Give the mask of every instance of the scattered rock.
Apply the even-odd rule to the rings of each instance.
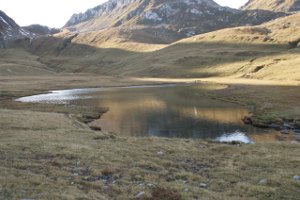
[[[267,179],[263,179],[259,181],[259,185],[260,183],[262,185],[267,183]]]
[[[190,189],[186,188],[185,187],[184,192],[189,192],[189,190]]]
[[[148,187],[152,187],[154,185],[150,183],[147,184]]]
[[[145,194],[145,192],[143,191],[139,192],[135,197],[138,198],[142,198]]]
[[[300,176],[296,175],[294,177],[293,175],[293,180],[298,181],[300,180]]]
[[[161,151],[160,151],[156,153],[159,155],[163,155],[165,153]]]
[[[208,185],[204,183],[200,183],[200,185],[198,185],[202,188],[208,188]]]
[[[297,141],[291,141],[291,144],[299,144],[299,142]]]

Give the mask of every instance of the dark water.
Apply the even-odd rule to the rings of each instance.
[[[169,137],[192,138],[209,138],[225,140],[231,137],[240,138],[246,142],[252,141],[246,135],[252,134],[258,132],[254,127],[244,125],[241,119],[248,115],[249,111],[245,108],[238,105],[208,98],[201,95],[206,91],[220,86],[202,85],[167,85],[163,86],[132,87],[124,88],[113,88],[83,89],[59,91],[55,91],[49,94],[26,97],[17,100],[27,102],[50,103],[82,105],[94,107],[106,107],[110,110],[103,115],[101,119],[93,122],[93,125],[99,125],[104,131],[111,132],[124,136],[158,136]]]

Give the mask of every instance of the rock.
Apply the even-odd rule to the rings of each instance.
[[[285,123],[283,124],[285,125],[283,125],[285,129],[289,129],[287,130],[293,129],[293,126],[291,124]]]
[[[263,179],[259,181],[259,185],[260,183],[262,185],[267,183],[267,179]]]
[[[245,124],[249,125],[252,124],[252,121],[250,117],[244,117],[242,120],[244,123]]]
[[[159,155],[163,155],[165,153],[161,151],[160,151],[156,153]]]
[[[135,197],[138,198],[142,198],[145,194],[145,192],[143,191],[139,192]]]
[[[282,128],[282,126],[278,124],[271,124],[269,127],[278,131],[280,131]]]
[[[202,188],[207,188],[208,186],[208,185],[204,183],[200,183],[199,187],[200,186]]]
[[[297,120],[295,123],[295,127],[300,129],[300,120]]]
[[[185,187],[184,192],[188,192],[189,190],[190,189],[186,188]]]
[[[290,134],[290,131],[288,130],[283,130],[282,129],[281,134],[285,134],[286,135]]]
[[[150,183],[147,184],[148,187],[152,187],[154,185]]]
[[[299,142],[297,141],[291,141],[291,144],[299,144]]]
[[[294,177],[293,175],[293,180],[298,181],[300,180],[300,176],[296,175]]]

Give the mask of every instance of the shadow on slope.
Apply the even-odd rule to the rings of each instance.
[[[245,73],[249,71],[255,73],[261,70],[254,65],[253,61],[267,57],[272,57],[286,53],[297,55],[300,53],[298,50],[290,50],[289,44],[258,43],[260,44],[251,43],[201,42],[185,42],[178,43],[150,52],[146,52],[130,51],[122,48],[122,43],[119,44],[120,48],[98,48],[83,44],[74,43],[74,39],[78,35],[74,35],[63,39],[52,37],[41,37],[28,44],[28,49],[31,53],[40,57],[39,61],[47,65],[48,69],[58,72],[85,73],[94,73],[104,75],[146,76],[161,77],[200,77],[221,76],[236,75],[237,72]],[[249,70],[247,67],[248,63],[253,64]],[[242,66],[244,68],[241,72]]]

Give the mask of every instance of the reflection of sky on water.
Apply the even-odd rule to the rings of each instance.
[[[23,102],[66,104],[68,103],[80,106],[101,107],[106,107],[110,110],[102,116],[100,120],[94,121],[92,125],[100,126],[104,131],[116,133],[123,136],[158,136],[169,137],[192,138],[209,138],[214,139],[228,133],[232,133],[238,130],[247,133],[255,133],[256,129],[252,127],[244,125],[241,120],[244,116],[248,115],[248,110],[237,105],[221,101],[209,99],[198,94],[199,92],[204,91],[206,86],[195,86],[187,85],[177,86],[173,84],[161,86],[156,85],[144,86],[106,88],[82,89],[52,91],[51,93],[24,97],[16,100]]]
[[[244,133],[237,131],[233,133],[231,133],[225,134],[217,138],[216,140],[220,142],[231,142],[235,141],[240,142],[247,144],[250,144],[254,142]]]

